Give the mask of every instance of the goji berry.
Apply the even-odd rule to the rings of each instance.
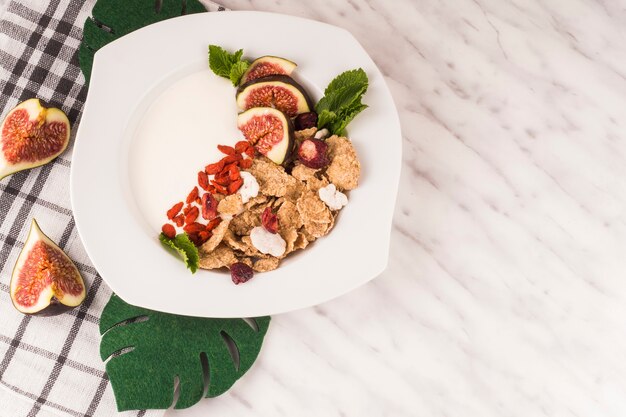
[[[227,155],[232,155],[236,154],[235,148],[231,147],[232,146],[221,145],[217,145],[218,150]]]
[[[181,227],[183,226],[185,217],[183,214],[178,214],[180,215],[175,216],[173,220],[175,222],[176,226]]]
[[[243,181],[240,177],[240,179],[233,181],[229,186],[228,184],[227,191],[228,195],[233,194],[243,185]]]
[[[247,169],[251,167],[253,162],[253,160],[248,158],[241,161],[240,160],[239,166],[243,169]]]
[[[234,170],[229,174],[229,178],[231,181],[235,181],[241,178],[239,170]]]
[[[199,214],[199,210],[197,206],[192,206],[188,213],[186,214],[185,219],[185,224],[189,224],[195,222]]]
[[[185,217],[188,214],[192,207],[193,206],[189,205],[187,206],[183,209],[183,213],[182,213]]]
[[[171,220],[172,219],[178,214],[183,206],[183,202],[178,202],[180,203],[177,203],[173,206],[167,212],[167,218]]]
[[[188,195],[186,201],[187,204],[189,204],[196,200],[196,199],[198,196],[198,188],[196,187],[194,187],[190,193]]]
[[[207,241],[212,235],[212,233],[208,231],[202,231],[198,233],[200,240],[203,243]]]
[[[205,190],[206,190],[209,184],[208,176],[207,176],[206,172],[202,171],[201,171],[199,172],[198,173],[198,182],[199,186]]]
[[[202,197],[201,208],[202,206],[202,217],[207,220],[213,220],[217,215],[217,209],[218,203],[214,196],[210,193],[205,193]]]
[[[214,175],[218,173],[223,169],[225,164],[223,160],[221,160],[216,163],[210,164],[205,167],[205,170],[206,174],[210,175]]]
[[[256,151],[254,147],[252,146],[250,146],[246,149],[245,154],[247,155],[251,158],[254,158]]]
[[[203,242],[201,240],[198,233],[187,233],[187,234],[189,238],[195,246],[201,246]]]
[[[223,160],[225,165],[235,162],[238,162],[244,158],[239,154],[234,154],[232,155],[227,155],[226,157],[222,158],[222,162]]]
[[[223,186],[228,186],[231,182],[230,178],[228,176],[224,176],[226,177],[214,178],[211,183],[211,184],[215,186],[217,184]]]
[[[211,231],[220,224],[222,220],[221,217],[217,217],[212,220],[206,225],[206,229],[207,231]]]
[[[235,151],[240,154],[246,151],[246,149],[250,146],[249,142],[245,141],[240,141],[235,144]]]
[[[216,192],[221,194],[226,195],[228,194],[228,189],[225,187],[218,184],[213,184],[213,188],[214,187]]]
[[[187,233],[198,233],[206,229],[206,226],[200,223],[196,222],[188,224],[182,229]]]
[[[162,231],[165,236],[171,239],[175,237],[176,235],[175,227],[168,223],[167,223],[162,226]]]

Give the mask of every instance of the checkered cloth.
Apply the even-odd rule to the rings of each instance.
[[[163,411],[116,413],[115,401],[99,353],[98,320],[111,292],[91,264],[79,239],[70,207],[69,182],[73,137],[68,150],[53,162],[42,167],[14,174],[0,182],[0,417],[103,416],[159,416]],[[78,51],[83,23],[89,15],[96,0],[45,1],[39,0],[10,0],[5,11],[0,14],[0,119],[4,118],[8,111],[20,102],[29,98],[37,97],[62,110],[68,115],[75,133],[87,92],[78,64]],[[42,228],[75,262],[88,286],[87,298],[80,307],[56,317],[33,317],[20,314],[13,308],[9,295],[9,286],[12,269],[24,244],[32,217],[36,218]],[[203,1],[209,10],[223,9],[208,1]]]

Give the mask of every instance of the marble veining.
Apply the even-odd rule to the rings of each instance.
[[[350,30],[380,66],[392,91],[401,117],[404,143],[401,189],[396,210],[389,268],[381,277],[348,295],[318,307],[275,317],[257,367],[226,396],[169,416],[229,415],[298,416],[607,416],[626,415],[626,284],[626,146],[624,134],[626,115],[626,13],[622,3],[609,1],[461,0],[452,2],[363,0],[303,2],[225,0],[224,5],[235,10],[250,9],[273,11],[321,20]]]

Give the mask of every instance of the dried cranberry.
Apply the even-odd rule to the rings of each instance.
[[[310,128],[317,126],[318,116],[315,112],[308,112],[300,114],[295,118],[294,123],[296,130],[302,130]]]
[[[266,207],[266,208],[262,214],[261,219],[263,227],[269,232],[273,234],[277,234],[279,224],[278,223],[278,219],[270,207]]]
[[[244,283],[253,278],[254,273],[251,267],[241,262],[238,262],[231,265],[230,269],[232,281],[237,285],[241,283]]]
[[[298,158],[302,164],[310,168],[317,169],[325,167],[329,162],[327,155],[328,145],[327,143],[318,139],[310,138],[304,140],[300,145],[298,152]]]

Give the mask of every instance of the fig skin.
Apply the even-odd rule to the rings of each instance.
[[[298,114],[310,112],[314,109],[314,104],[310,97],[303,87],[292,78],[290,76],[282,75],[271,75],[259,78],[243,84],[238,87],[236,94],[237,103],[242,109],[247,110],[239,104],[239,96],[246,91],[248,87],[252,87],[257,84],[266,83],[274,83],[278,84],[283,83],[296,89],[301,94],[305,101],[306,109],[297,113]]]
[[[298,65],[294,62],[281,57],[273,56],[263,56],[256,59],[251,63],[249,67],[243,75],[240,84],[243,84],[257,79],[262,77],[250,78],[253,73],[260,65],[269,64],[273,66],[278,66],[282,72],[269,73],[264,76],[273,75],[279,75],[281,74],[289,76]]]
[[[79,306],[84,302],[87,292],[85,283],[76,266],[60,247],[44,234],[39,227],[37,221],[33,218],[28,237],[13,269],[10,286],[10,296],[12,303],[16,310],[26,315],[43,316],[55,316]],[[73,284],[79,284],[80,291],[78,294],[67,291],[60,300],[55,293],[46,293],[52,288],[52,284],[43,288],[37,296],[37,301],[31,305],[22,305],[17,301],[20,288],[20,275],[31,258],[32,251],[38,251],[37,243],[41,243],[49,248],[54,255],[46,259],[50,262],[57,260],[66,273],[76,274],[70,278],[75,280]],[[36,269],[41,265],[35,265]],[[50,267],[46,264],[45,268]]]
[[[27,131],[31,133],[36,129],[52,134],[61,132],[46,131],[45,127],[49,127],[53,125],[61,125],[65,130],[65,136],[59,136],[60,142],[48,142],[43,146],[36,142],[41,139],[36,136],[27,136],[25,140],[17,143],[6,145],[7,141],[16,139],[4,136],[0,137],[0,179],[20,171],[29,169],[44,165],[48,163],[65,151],[69,143],[71,127],[66,115],[60,109],[44,107],[38,98],[33,98],[20,103],[10,111],[0,125],[0,134],[4,131],[5,124],[13,122],[13,118],[19,118],[20,112],[26,112],[28,119],[34,129]],[[31,152],[32,158],[24,157],[24,152],[20,147],[28,140],[28,144],[24,147]],[[44,150],[50,152],[45,155]],[[50,149],[51,143],[55,145]],[[30,144],[31,148],[27,149]]]

